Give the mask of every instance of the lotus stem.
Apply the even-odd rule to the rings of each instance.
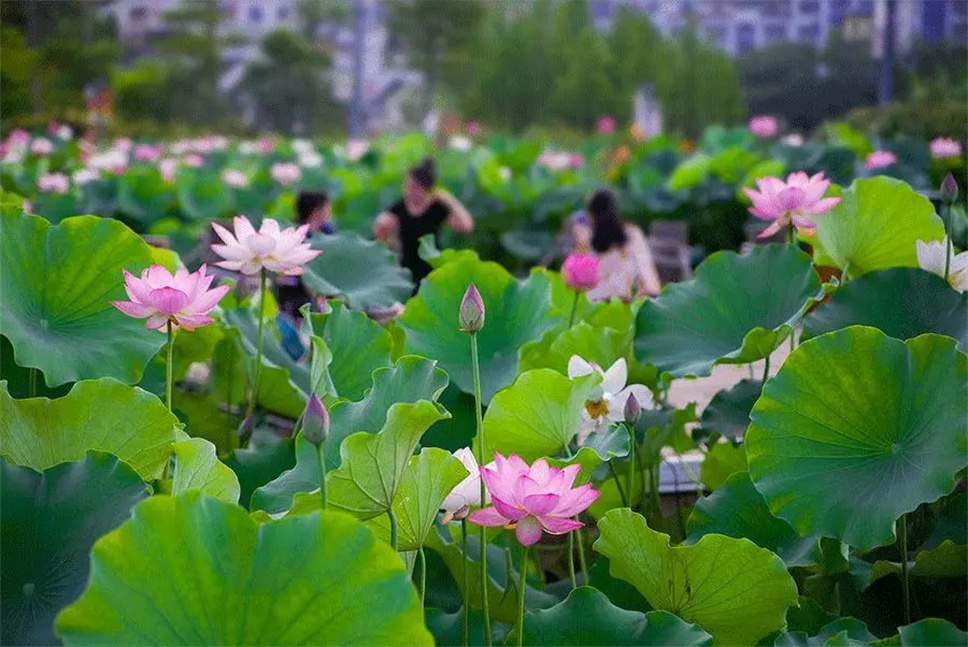
[[[267,271],[263,268],[260,275],[260,296],[257,341],[257,352],[253,369],[253,387],[250,396],[247,417],[254,411],[259,392],[264,341],[264,330],[265,308],[267,285]]]
[[[320,483],[320,489],[321,505],[323,510],[328,510],[328,505],[327,492],[326,475],[325,458],[323,450],[323,443],[315,445],[319,467]]]
[[[580,568],[583,575],[583,584],[590,586],[591,584],[591,579],[586,560],[585,551],[581,529],[577,529],[574,531],[577,544]]]
[[[571,328],[574,322],[581,294],[581,292],[575,289],[575,294],[573,302],[569,319],[569,323],[568,328]]]
[[[29,397],[36,397],[37,391],[37,369],[33,367],[29,369]]]
[[[426,583],[426,558],[423,545],[421,545],[418,550],[418,555],[420,563],[420,598],[421,606],[423,607],[425,603]]]
[[[567,562],[569,579],[572,590],[577,589],[577,585],[574,564],[574,531],[570,531],[567,536],[568,547],[567,554]]]
[[[909,579],[907,533],[907,515],[902,514],[899,523],[899,533],[901,560],[902,580],[902,585],[905,625],[911,624],[910,584]]]
[[[166,328],[167,336],[166,386],[166,404],[169,414],[172,410],[173,372],[173,342],[174,336],[172,320],[168,319]],[[171,459],[170,454],[166,459],[162,480],[167,480],[169,476]]]
[[[769,377],[770,363],[770,357],[768,354],[764,359],[764,368],[762,382],[765,386],[765,383]]]
[[[464,594],[463,617],[463,647],[469,647],[469,632],[470,616],[469,593],[469,570],[468,543],[467,536],[468,526],[466,517],[461,521],[463,565],[463,577],[464,585],[463,590]]]
[[[628,483],[629,500],[628,507],[633,508],[634,504],[635,483],[636,463],[635,451],[636,445],[636,439],[634,430],[634,426],[630,424],[627,427],[629,433],[630,439],[629,468]]]
[[[478,464],[483,467],[487,462],[485,458],[485,450],[486,446],[483,427],[481,385],[477,337],[476,333],[470,333],[471,347],[472,370],[474,378],[474,388],[476,423],[478,440]],[[480,551],[479,555],[481,574],[481,586],[482,608],[484,619],[484,629],[485,647],[491,647],[492,643],[489,610],[489,605],[487,584],[488,580],[487,563],[487,547],[486,528],[481,525],[479,534],[480,542]],[[480,499],[482,506],[486,498],[486,486],[482,478],[480,484]]]
[[[618,474],[610,459],[608,462],[609,469],[614,480],[622,501],[623,507],[631,507],[629,497],[627,497]]]
[[[946,282],[949,278],[950,266],[953,251],[953,247],[951,227],[951,204],[947,204],[945,207],[946,216],[945,221],[946,238],[945,253],[946,256],[945,263],[944,278]]]
[[[795,227],[791,220],[788,226],[788,242],[791,246],[796,244],[795,239]]]
[[[523,623],[525,604],[526,576],[528,565],[529,547],[524,547],[521,559],[519,578],[519,588],[518,593],[519,599],[517,625],[517,643],[518,647],[522,647],[523,643]]]
[[[390,524],[390,540],[391,546],[396,552],[398,544],[398,526],[397,519],[392,509],[392,503],[391,507],[387,509],[387,513]]]

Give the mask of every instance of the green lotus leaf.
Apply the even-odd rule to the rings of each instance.
[[[704,410],[700,418],[700,428],[693,431],[693,438],[702,441],[716,435],[732,440],[742,436],[749,424],[749,413],[762,391],[762,383],[758,380],[744,379],[731,387],[717,392]]]
[[[593,326],[584,322],[580,322],[571,328],[559,334],[547,333],[541,342],[533,342],[527,349],[523,349],[520,366],[521,371],[542,368],[550,368],[566,375],[568,362],[573,355],[577,355],[604,368],[608,368],[617,360],[629,354],[629,336],[630,326],[624,328],[624,333],[610,328]]]
[[[762,496],[755,488],[746,472],[740,472],[729,477],[724,484],[711,495],[698,500],[689,518],[686,543],[693,544],[704,536],[715,533],[732,537],[749,539],[757,545],[777,553],[789,567],[813,565],[821,559],[819,544],[819,537],[801,538],[788,523],[772,516]]]
[[[748,467],[745,446],[726,442],[721,442],[713,445],[705,456],[700,467],[700,480],[708,490],[714,491],[721,487],[730,476],[747,471]]]
[[[639,311],[636,322],[635,353],[639,362],[652,364],[675,377],[691,377],[709,375],[717,363],[749,363],[766,357],[786,338],[812,298],[820,292],[821,284],[808,256],[798,249],[788,245],[763,245],[744,255],[728,252],[717,252],[705,260],[697,269],[695,278],[687,282],[667,285],[659,297],[646,301]]]
[[[330,436],[323,447],[328,470],[335,470],[341,463],[341,444],[348,436],[361,431],[376,433],[386,425],[388,409],[395,404],[436,400],[447,385],[447,376],[433,361],[407,355],[391,367],[378,369],[372,375],[372,388],[360,402],[340,402],[330,408],[331,423]],[[290,508],[294,493],[314,491],[320,487],[318,462],[315,447],[306,441],[300,433],[295,442],[296,462],[294,467],[258,489],[252,499],[253,507],[260,508],[272,513],[278,513]]]
[[[361,524],[347,515],[329,511],[259,525],[237,506],[193,492],[180,497],[156,496],[135,508],[133,518],[97,542],[93,548],[91,584],[79,600],[59,614],[55,631],[67,645],[214,645],[237,644],[344,645],[432,645],[432,637],[423,625],[423,611],[400,558]]]
[[[363,310],[373,307],[389,306],[397,302],[406,301],[413,288],[409,270],[402,268],[393,253],[380,243],[367,240],[354,233],[345,232],[331,235],[317,235],[312,240],[312,248],[322,250],[322,254],[305,265],[304,283],[315,293],[326,296],[343,296],[353,308]]]
[[[435,236],[432,234],[427,234],[419,239],[418,253],[419,257],[425,261],[435,269],[449,262],[456,261],[478,261],[479,258],[476,252],[470,249],[461,249],[447,248],[440,250],[436,245]]]
[[[8,394],[5,383],[0,384],[0,455],[15,464],[41,471],[63,462],[81,460],[90,449],[113,454],[129,465],[147,482],[160,477],[169,458],[179,425],[178,420],[157,397],[135,387],[127,386],[109,378],[77,382],[66,396],[57,399],[37,398],[14,401]]]
[[[944,334],[956,339],[960,350],[968,349],[968,294],[959,293],[938,276],[915,268],[896,268],[865,274],[841,286],[819,307],[804,319],[802,341],[821,334],[854,325],[864,325],[878,328],[892,337],[904,340],[926,333]]]
[[[294,441],[290,438],[279,439],[271,429],[262,434],[263,428],[257,427],[247,446],[241,449],[235,449],[225,460],[226,465],[230,467],[239,479],[240,489],[239,501],[255,510],[254,497],[255,492],[295,466]]]
[[[613,605],[602,592],[587,586],[581,586],[571,591],[567,599],[548,609],[529,611],[524,616],[524,641],[526,645],[545,646],[656,646],[676,645],[681,646],[704,646],[712,644],[710,635],[696,625],[688,623],[667,611],[653,611],[646,614],[622,609]]]
[[[91,216],[70,217],[55,226],[40,217],[4,208],[0,220],[0,289],[4,303],[0,311],[0,332],[12,342],[17,365],[41,369],[48,387],[90,378],[110,377],[129,384],[137,383],[149,361],[165,343],[165,334],[145,329],[143,321],[129,317],[109,304],[113,300],[126,300],[122,269],[137,274],[153,263],[151,247],[119,221]]]
[[[207,440],[200,438],[192,438],[174,443],[173,448],[176,460],[171,495],[179,495],[191,490],[197,490],[205,494],[234,504],[238,502],[240,491],[239,480],[235,473],[218,459],[215,446]]]
[[[905,182],[884,176],[855,180],[842,194],[843,201],[829,212],[815,218],[815,259],[818,265],[832,265],[842,269],[848,267],[848,275],[855,277],[868,272],[896,267],[918,267],[916,252],[916,240],[940,240],[944,235],[944,226],[928,199],[918,193]]]
[[[750,476],[774,515],[789,522],[802,537],[814,534],[835,537],[863,551],[895,541],[894,520],[925,502],[934,501],[954,488],[955,474],[965,467],[968,441],[963,429],[964,413],[968,407],[968,358],[957,350],[954,339],[929,333],[903,343],[873,328],[855,326],[808,340],[786,359],[778,373],[767,384],[752,413],[746,440]]]
[[[53,632],[54,619],[60,610],[79,596],[87,584],[89,572],[89,554],[95,541],[118,526],[128,518],[132,507],[148,496],[144,483],[138,475],[116,457],[98,452],[90,452],[80,461],[62,463],[43,472],[13,465],[0,458],[0,557],[4,565],[0,577],[3,604],[0,610],[0,643],[7,645],[43,645],[60,644]]]
[[[875,640],[875,636],[869,632],[865,623],[854,618],[847,617],[837,619],[822,627],[817,635],[809,636],[804,632],[800,631],[783,633],[774,640],[774,647],[823,647],[827,645],[865,645]]]
[[[41,372],[18,365],[14,359],[14,353],[12,345],[5,336],[0,335],[0,380],[7,382],[7,387],[11,395],[16,399],[31,397],[31,381],[33,381],[34,396],[38,396],[54,398],[63,396],[70,390],[70,383],[51,388],[46,386]]]
[[[341,463],[339,468],[326,474],[330,508],[351,513],[364,521],[387,512],[391,507],[401,486],[408,463],[424,432],[438,420],[446,418],[449,414],[427,400],[412,404],[398,403],[389,408],[385,425],[378,433],[358,432],[345,439],[340,447]]]
[[[212,443],[219,455],[224,455],[231,451],[233,439],[237,434],[239,421],[220,407],[211,394],[207,394],[179,389],[173,389],[173,411],[184,425],[187,432],[192,438],[202,438]]]
[[[779,557],[747,540],[709,534],[692,546],[669,546],[669,536],[650,529],[642,516],[627,509],[617,509],[608,513],[599,521],[600,537],[594,544],[595,550],[609,558],[612,575],[632,583],[654,608],[669,611],[689,622],[694,622],[711,634],[716,645],[751,644],[771,631],[784,629],[786,609],[798,602],[797,587]]]
[[[485,457],[491,457],[494,451],[505,455],[516,454],[529,463],[542,456],[551,456],[564,452],[578,431],[585,402],[602,380],[596,372],[573,380],[551,369],[538,369],[521,374],[512,386],[495,395],[484,417]]]
[[[935,618],[927,618],[900,628],[897,643],[901,647],[953,647],[968,644],[968,634],[947,620]],[[878,644],[889,644],[885,642]]]
[[[309,331],[323,339],[333,356],[327,370],[337,396],[355,401],[362,398],[371,385],[371,376],[374,370],[391,365],[390,356],[393,342],[388,332],[363,313],[351,310],[338,301],[331,301],[329,313],[321,314],[310,313],[305,322],[309,322]]]
[[[489,402],[496,392],[513,381],[517,374],[520,347],[528,341],[539,339],[543,332],[554,325],[555,319],[551,310],[549,285],[545,276],[535,275],[523,282],[516,281],[502,266],[492,262],[463,260],[447,263],[435,270],[422,282],[417,296],[409,301],[405,311],[398,321],[405,332],[407,352],[437,359],[453,381],[465,392],[473,393],[470,335],[459,331],[458,314],[459,306],[469,283],[473,282],[481,294],[487,314],[484,326],[477,336],[479,349],[482,397],[485,403]]]
[[[913,562],[909,562],[909,576],[913,578],[938,579],[953,578],[964,578],[968,573],[968,546],[949,540],[945,540],[935,548],[918,551]],[[878,580],[888,576],[902,577],[902,567],[900,563],[884,560],[879,560],[871,564],[851,555],[850,568],[854,584],[862,591]]]
[[[192,220],[209,221],[217,219],[230,211],[232,205],[231,194],[226,188],[219,174],[210,169],[191,169],[185,168],[176,175],[175,184],[179,206],[182,213]]]

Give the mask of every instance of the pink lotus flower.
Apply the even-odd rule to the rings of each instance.
[[[496,452],[494,466],[481,468],[481,474],[493,503],[493,507],[482,508],[471,513],[469,520],[482,526],[502,526],[515,529],[517,539],[525,546],[531,546],[540,540],[543,531],[557,535],[565,534],[583,526],[581,522],[571,518],[588,508],[598,497],[600,493],[587,484],[577,488],[572,488],[581,465],[574,464],[561,469],[550,467],[545,459],[539,459],[530,467],[519,457],[513,454],[506,458]]]
[[[936,138],[930,142],[930,150],[932,158],[937,159],[957,158],[961,156],[962,152],[962,147],[960,142],[951,138]]]
[[[115,140],[115,141],[112,147],[116,150],[126,153],[130,151],[133,145],[132,140],[127,137],[123,137]]]
[[[482,130],[480,123],[476,121],[471,121],[467,123],[466,130],[467,134],[471,137],[477,137],[481,134]]]
[[[599,282],[600,272],[598,259],[594,255],[582,253],[571,253],[564,261],[561,269],[561,273],[565,283],[571,290],[586,291],[593,289]]]
[[[275,181],[284,186],[288,186],[299,180],[301,176],[301,169],[297,164],[289,163],[275,163],[270,170],[270,174]]]
[[[607,115],[603,115],[597,120],[596,129],[599,134],[611,134],[615,132],[616,124],[614,117]]]
[[[887,167],[895,163],[899,160],[894,153],[884,150],[878,150],[870,153],[865,160],[865,168],[868,170],[872,170]]]
[[[762,139],[766,139],[774,137],[779,133],[779,126],[777,120],[773,117],[766,115],[759,116],[754,116],[748,123],[748,127],[751,133],[756,137]]]
[[[60,127],[60,125],[55,121],[50,121],[47,126],[47,130],[48,134],[52,135],[56,135]]]
[[[233,188],[244,188],[248,186],[249,180],[245,173],[237,170],[227,169],[223,171],[221,176],[224,183]]]
[[[208,315],[232,286],[224,285],[208,290],[215,276],[206,274],[206,266],[202,265],[198,271],[190,274],[184,269],[177,270],[174,275],[161,265],[153,265],[141,273],[140,279],[124,270],[125,288],[130,301],[114,301],[110,304],[133,318],[146,318],[145,328],[163,331],[169,322],[176,328],[188,330],[207,325],[214,320]]]
[[[204,163],[204,159],[200,155],[196,154],[190,154],[182,157],[182,162],[187,166],[193,168],[200,168]]]
[[[569,157],[568,166],[573,169],[577,169],[581,168],[584,164],[584,156],[579,153],[572,153]]]
[[[26,147],[29,143],[31,139],[31,136],[29,132],[19,128],[12,131],[8,137],[7,142],[12,147]]]
[[[259,152],[265,155],[271,153],[274,148],[274,142],[268,138],[264,138],[258,142],[258,148]]]
[[[25,199],[24,199],[22,203],[22,207],[24,212],[30,214],[34,213],[33,212],[32,204],[29,200]]]
[[[30,145],[30,152],[35,155],[41,156],[48,155],[53,152],[54,148],[53,143],[49,140],[45,138],[35,138]]]
[[[744,187],[744,192],[751,198],[753,205],[748,211],[760,220],[774,221],[759,237],[768,237],[791,223],[800,229],[811,229],[816,226],[810,217],[826,213],[842,200],[838,197],[823,198],[830,183],[821,172],[809,177],[803,172],[797,172],[789,175],[786,182],[776,177],[768,177],[755,180],[760,191]]]
[[[37,181],[37,187],[39,191],[49,193],[66,194],[69,189],[69,179],[65,174],[59,173],[48,173],[40,176]]]
[[[163,150],[161,146],[140,145],[134,149],[134,156],[136,160],[143,161],[154,161],[161,157]]]
[[[259,232],[255,231],[248,219],[243,216],[238,216],[233,219],[234,234],[217,223],[212,223],[213,228],[225,244],[215,244],[210,248],[226,260],[217,263],[219,267],[249,275],[256,274],[263,269],[283,275],[292,276],[300,275],[304,272],[303,265],[320,254],[321,250],[313,250],[305,240],[308,229],[308,225],[280,230],[279,223],[272,219],[263,219]]]
[[[158,164],[159,172],[164,181],[170,183],[174,181],[177,167],[178,165],[178,160],[171,158],[164,158]]]

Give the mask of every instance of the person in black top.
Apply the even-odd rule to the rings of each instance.
[[[396,235],[399,240],[400,261],[402,266],[410,270],[416,285],[433,269],[418,255],[419,239],[428,233],[438,236],[441,226],[445,223],[458,233],[465,234],[473,231],[474,222],[467,210],[453,195],[441,188],[435,188],[436,177],[433,159],[427,159],[410,169],[405,177],[403,198],[377,217],[373,228],[375,237],[382,241],[388,241]]]
[[[332,203],[325,192],[309,191],[301,191],[297,197],[296,204],[297,217],[300,225],[310,225],[306,237],[310,237],[317,233],[331,234],[335,232],[332,220]],[[276,276],[276,296],[279,310],[290,318],[293,322],[297,322],[300,316],[299,309],[306,303],[312,302],[313,298],[302,282],[301,277]]]

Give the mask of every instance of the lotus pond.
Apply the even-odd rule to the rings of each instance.
[[[114,188],[38,193],[21,185],[32,206],[8,189],[0,206],[0,643],[14,645],[965,645],[968,596],[968,432],[968,258],[949,245],[958,207],[950,190],[940,209],[916,190],[919,181],[863,172],[828,187],[831,208],[781,243],[711,253],[687,282],[669,284],[652,300],[591,302],[557,271],[481,259],[487,249],[447,249],[425,239],[421,254],[435,268],[413,297],[409,276],[384,247],[351,232],[309,240],[272,219],[282,191],[258,198],[251,218],[218,233],[217,260],[247,274],[218,279],[183,250],[152,247],[141,234],[196,237],[212,218],[244,210],[245,188],[197,187],[212,169],[181,165],[171,186],[181,203],[177,217],[155,193],[157,164],[100,177]],[[272,282],[300,271],[309,290],[327,299],[321,313],[306,310],[298,331],[278,317]],[[751,372],[705,402],[676,407],[669,392],[722,369],[725,364]],[[522,167],[527,182],[581,193],[581,181]],[[661,483],[671,464],[689,472],[690,491],[670,495]],[[5,180],[42,175],[54,169],[22,160],[4,167]],[[762,149],[769,176],[809,166],[776,159]],[[400,301],[404,312],[381,323],[369,315]],[[543,198],[506,189],[522,203]],[[72,202],[65,213],[54,202],[66,195]]]

